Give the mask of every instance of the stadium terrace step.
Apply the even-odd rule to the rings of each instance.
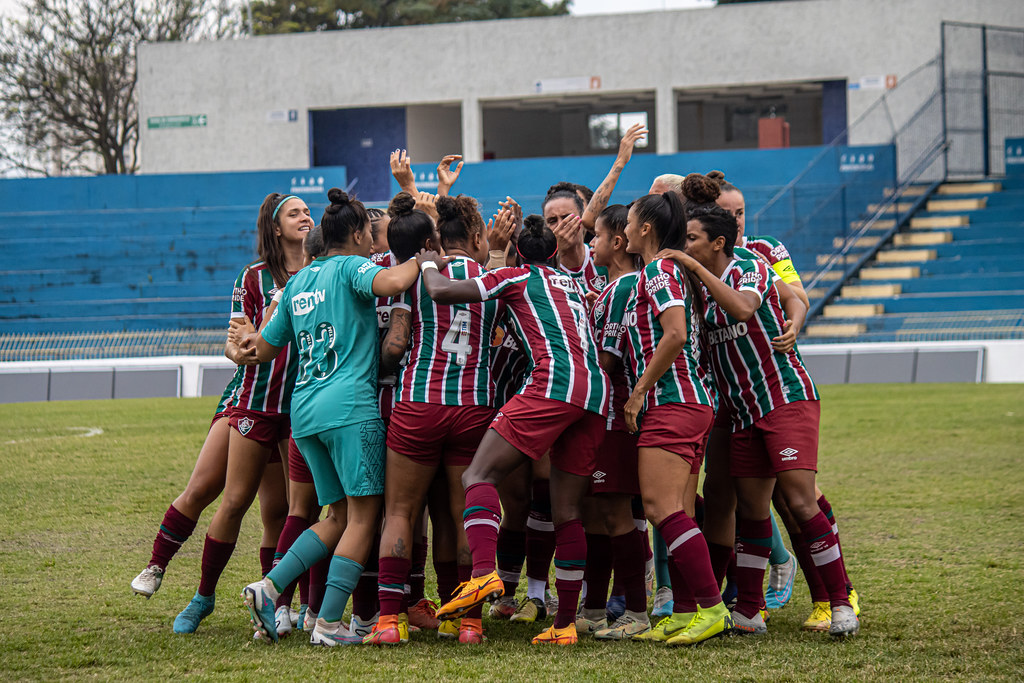
[[[898,296],[871,300],[858,299],[848,300],[842,298],[836,299],[834,303],[827,305],[825,317],[850,319],[861,318],[882,313],[919,313],[943,311],[950,312],[956,311],[963,312],[993,310],[1009,308],[1024,308],[1024,290],[1003,290],[999,291],[982,291],[906,293]],[[854,313],[854,306],[865,306],[865,313]],[[832,316],[827,312],[834,307]]]
[[[1018,272],[1006,272],[995,274],[983,274],[965,277],[962,271],[955,274],[945,275],[928,275],[914,279],[907,279],[898,281],[904,295],[916,294],[953,295],[964,292],[995,291],[1000,291],[1010,282],[1019,282],[1024,281],[1024,273],[1019,271],[1023,264],[1017,264]]]
[[[34,318],[24,318],[2,321],[4,334],[17,334],[38,333],[41,326],[45,326],[46,332],[57,333],[131,331],[140,331],[164,328],[174,324],[173,329],[200,329],[217,328],[226,329],[223,311],[217,314],[211,313],[202,315],[177,312],[169,318],[167,314],[146,314],[103,316],[64,317],[42,320]]]
[[[860,304],[837,303],[826,305],[822,314],[824,318],[841,318],[846,319],[867,317],[882,314],[884,311],[884,305],[880,303]]]
[[[839,263],[855,263],[860,258],[860,254],[847,254],[839,259]],[[828,264],[833,254],[819,254],[816,258],[817,265],[822,266]]]
[[[62,301],[27,303],[20,301],[16,303],[0,303],[0,321],[6,326],[10,321],[20,319],[52,319],[76,317],[108,317],[112,318],[154,315],[173,316],[184,310],[191,314],[219,314],[225,324],[230,308],[230,298],[226,294],[221,296],[177,298],[127,299],[100,299],[73,301]]]
[[[1021,257],[1005,254],[980,258],[965,257],[959,253],[952,256],[921,263],[922,275],[950,277],[956,276],[967,279],[980,275],[1000,275],[1020,270],[1022,262]]]
[[[979,198],[957,199],[949,199],[929,200],[926,204],[925,210],[929,212],[968,211],[980,210],[985,208],[987,203],[987,198],[983,197]]]
[[[895,250],[880,251],[876,256],[875,260],[880,263],[900,263],[923,262],[932,260],[936,258],[937,254],[935,250],[917,249],[899,249]]]
[[[913,202],[896,202],[886,206],[883,212],[884,214],[895,213],[903,213],[910,210],[913,206]],[[883,204],[868,204],[868,212],[872,214],[876,213],[883,208]]]
[[[902,267],[868,267],[862,268],[858,275],[860,279],[872,281],[875,280],[902,280],[916,278],[920,276],[921,271],[920,267],[914,266],[904,266]]]
[[[875,230],[880,231],[888,230],[895,227],[896,223],[895,219],[880,219],[872,223],[868,228],[868,230],[875,231]],[[856,232],[860,230],[865,226],[866,220],[857,220],[850,223],[851,232]]]
[[[869,248],[875,246],[881,238],[877,236],[870,236],[866,235],[853,240],[853,244],[854,248]],[[832,244],[833,248],[840,249],[847,243],[847,239],[842,237],[834,237]]]
[[[923,246],[943,244],[953,241],[953,237],[950,233],[944,232],[924,232],[922,233],[903,233],[895,235],[893,241],[894,245],[898,247],[903,246]]]
[[[875,298],[897,296],[902,292],[902,285],[898,284],[873,284],[869,285],[849,285],[845,286],[841,289],[840,296],[847,299],[870,298]]]
[[[1001,192],[1002,188],[1001,183],[992,181],[986,182],[964,183],[947,183],[942,185],[937,188],[937,194],[942,195],[981,194]]]
[[[811,339],[826,338],[833,338],[849,340],[864,334],[867,330],[867,326],[863,323],[816,323],[807,326],[803,332],[804,336]]]
[[[970,225],[969,217],[962,215],[956,215],[954,216],[937,216],[915,217],[910,220],[910,228],[915,229],[957,228]]]

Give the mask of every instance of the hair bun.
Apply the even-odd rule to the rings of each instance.
[[[530,214],[524,218],[524,232],[534,235],[542,235],[545,224],[543,217],[537,214]]]
[[[412,214],[416,204],[415,198],[407,192],[402,191],[394,196],[388,206],[388,215],[395,218]]]
[[[722,186],[726,181],[724,172],[717,170],[712,170],[707,173],[706,176],[709,180],[710,179],[720,186]]]
[[[715,202],[721,193],[721,189],[717,181],[710,174],[706,176],[698,173],[691,173],[684,178],[682,186],[682,191],[685,197],[692,202],[699,204],[711,203]],[[721,174],[722,179],[724,180],[724,174]]]
[[[327,196],[331,204],[343,205],[349,203],[350,199],[348,195],[342,189],[335,187],[327,191]]]
[[[460,208],[458,202],[453,198],[449,196],[442,196],[437,199],[436,204],[436,208],[438,215],[440,221],[454,221],[460,219]]]

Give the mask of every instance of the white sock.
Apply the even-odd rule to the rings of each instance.
[[[537,579],[528,576],[527,598],[533,599],[534,598],[544,601],[545,597],[546,580],[542,579]]]

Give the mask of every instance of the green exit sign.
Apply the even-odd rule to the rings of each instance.
[[[205,127],[207,124],[207,115],[203,114],[197,115],[186,115],[164,116],[148,117],[147,124],[149,129],[175,128],[198,127]]]

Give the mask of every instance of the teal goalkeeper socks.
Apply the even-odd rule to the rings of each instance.
[[[652,548],[654,557],[657,588],[666,587],[671,588],[672,584],[668,567],[669,557],[666,545],[659,531],[655,528],[653,533]]]
[[[785,545],[774,514],[770,514],[769,518],[771,522],[772,534],[771,540],[772,544],[769,559],[770,564],[775,565],[782,564],[789,560],[790,555]]]
[[[337,555],[332,557],[326,584],[327,586],[321,608],[318,617],[329,622],[339,621],[342,617],[349,599],[363,571],[363,565],[343,556]]]
[[[330,551],[323,542],[312,529],[306,529],[295,541],[287,553],[267,575],[273,583],[276,590],[281,591],[319,561],[328,556]]]

